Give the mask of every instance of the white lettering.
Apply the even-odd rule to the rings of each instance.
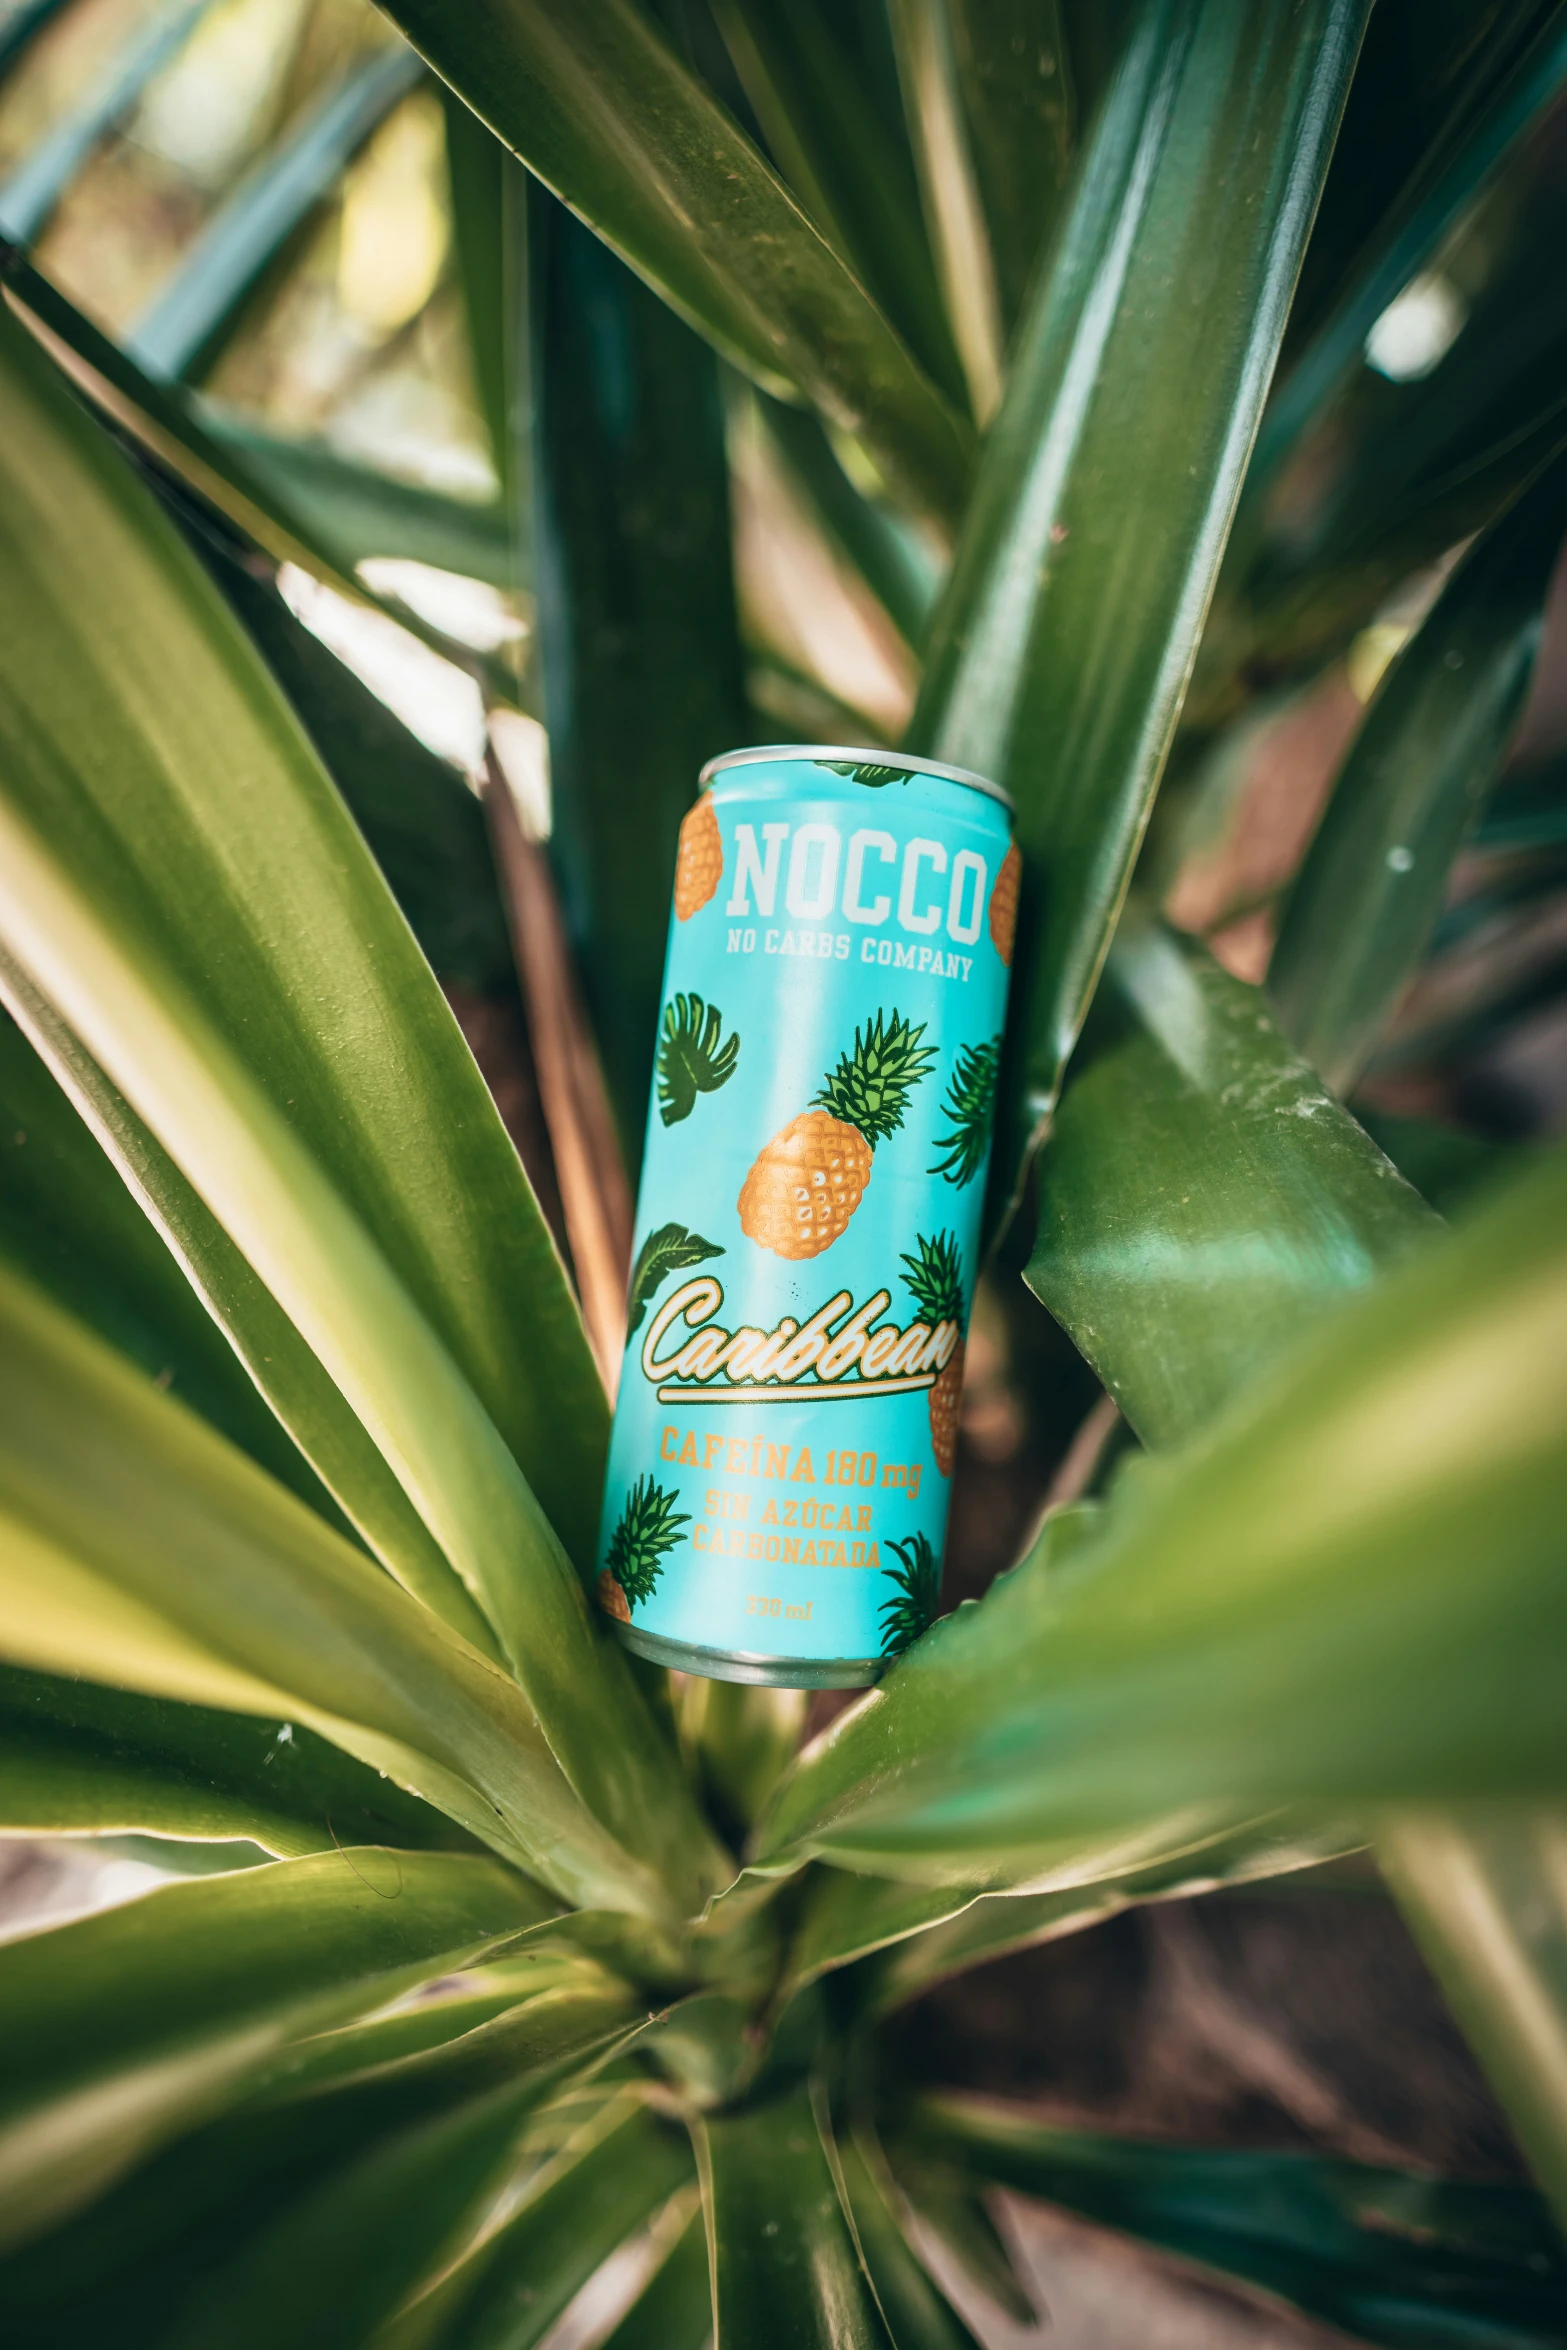
[[[835,827],[820,822],[803,824],[796,831],[791,846],[786,894],[787,912],[802,920],[819,920],[832,911],[837,881],[841,838]],[[810,877],[813,851],[818,854],[814,889]]]
[[[898,903],[898,919],[903,928],[927,935],[936,930],[942,920],[939,900],[920,911],[915,909],[915,893],[919,885],[919,870],[922,863],[929,863],[935,874],[945,873],[947,865],[946,851],[937,841],[917,836],[909,842],[904,853]]]
[[[673,1361],[673,1356],[660,1364],[657,1351],[660,1342],[673,1323],[683,1317],[689,1328],[695,1328],[720,1309],[724,1296],[722,1286],[711,1277],[703,1276],[681,1286],[657,1313],[643,1343],[641,1360],[644,1377],[655,1381]]]
[[[964,849],[954,857],[948,901],[947,924],[948,933],[954,940],[964,944],[974,943],[979,937],[983,915],[987,869],[985,861],[975,851]],[[971,874],[975,880],[970,918],[964,919],[963,902],[965,884]]]
[[[862,1394],[897,1379],[900,1391],[932,1385],[960,1342],[961,1326],[955,1321],[874,1327],[891,1302],[884,1288],[856,1307],[849,1289],[839,1290],[801,1326],[787,1315],[769,1333],[747,1325],[732,1333],[712,1319],[724,1308],[724,1291],[718,1280],[704,1274],[682,1286],[659,1310],[640,1348],[641,1369],[649,1382],[676,1381],[659,1389],[664,1400],[693,1388],[718,1401],[743,1388],[748,1402],[794,1401],[801,1393],[800,1380],[825,1397]],[[710,1431],[703,1436],[708,1471],[714,1467],[727,1439]],[[677,1459],[678,1432],[672,1427],[664,1429],[660,1457]],[[906,1483],[911,1493],[917,1490],[918,1469],[888,1474],[883,1483]],[[695,1439],[689,1434],[678,1458],[695,1463]],[[757,1473],[753,1447],[751,1474]]]
[[[757,913],[769,917],[774,911],[781,848],[789,827],[782,823],[762,825],[765,858],[759,854],[753,825],[743,823],[736,826],[735,835],[737,858],[735,888],[726,908],[728,915],[745,915],[753,911],[748,896],[748,883],[755,888]]]
[[[891,898],[886,895],[878,895],[867,905],[861,899],[864,859],[871,854],[886,865],[896,862],[896,844],[889,832],[861,828],[850,837],[842,909],[844,917],[855,923],[877,925],[885,922],[891,910]]]
[[[783,866],[783,843],[790,840],[784,895],[788,914],[803,922],[819,921],[833,912],[841,864],[843,873],[841,917],[855,924],[880,927],[892,916],[892,897],[867,882],[868,861],[890,868],[898,863],[898,843],[887,831],[863,827],[850,835],[845,859],[841,834],[828,823],[814,822],[792,829],[785,823],[767,823],[758,828],[744,823],[735,826],[735,883],[725,911],[735,916],[755,913],[773,915]],[[983,927],[989,869],[985,857],[968,848],[952,857],[944,909],[941,891],[924,894],[949,868],[948,853],[939,841],[923,836],[909,840],[903,847],[895,916],[901,929],[929,937],[943,927],[955,942],[975,944]],[[861,941],[861,962],[924,970],[967,980],[972,965],[968,958],[892,950],[890,942]],[[848,958],[852,949],[846,936],[824,933],[814,942],[808,933],[766,932],[763,951]],[[754,951],[756,933],[729,932],[729,953]]]

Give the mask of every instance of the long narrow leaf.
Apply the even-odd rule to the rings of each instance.
[[[1434,562],[1495,517],[1560,444],[1567,411],[1562,369],[1567,337],[1554,261],[1567,212],[1549,121],[1514,150],[1448,253],[1442,283],[1463,280],[1473,288],[1454,318],[1454,338],[1433,362],[1390,379],[1368,362],[1315,418],[1265,502],[1241,518],[1194,685],[1194,715],[1212,721],[1234,705],[1236,675],[1252,672],[1288,677],[1318,666],[1347,643],[1410,573]]]
[[[273,1718],[296,1718],[411,1788],[579,1902],[660,1912],[661,1897],[648,1871],[612,1842],[573,1793],[517,1686],[215,1434],[7,1275],[0,1275],[0,1500],[8,1568],[0,1598],[0,1651],[20,1665]]]
[[[667,1747],[638,1700],[622,1658],[595,1633],[581,1586],[516,1463],[521,1455],[579,1544],[591,1539],[604,1404],[554,1250],[498,1115],[363,844],[233,625],[87,422],[53,401],[36,355],[21,349],[11,381],[10,500],[22,513],[42,494],[52,536],[17,539],[5,638],[6,849],[0,929],[13,960],[180,1167],[359,1418],[423,1520],[498,1630],[553,1741],[596,1808],[664,1845],[673,1866],[711,1884],[714,1860]],[[103,651],[92,668],[70,593],[105,600]],[[116,730],[121,753],[110,775],[90,750],[92,725]],[[98,539],[94,565],[57,535],[69,518]],[[157,696],[152,677],[170,659],[182,662],[182,696]],[[39,827],[73,846],[69,877],[39,841]],[[270,912],[279,893],[292,911],[280,934]]]
[[[472,2222],[506,2185],[521,2109],[531,2102],[529,2091],[498,2088],[486,2099],[390,2136],[338,2170],[302,2207],[288,2210],[210,2280],[170,2339],[177,2350],[199,2350],[219,2336],[236,2350],[269,2350],[282,2339],[302,2350],[361,2350]]]
[[[354,1216],[188,996],[148,954],[137,963],[126,937],[71,885],[11,809],[0,811],[7,879],[0,928],[27,982],[51,1004],[161,1140],[171,1142],[193,1190],[221,1206],[234,1241],[388,1461],[402,1488],[517,1660],[523,1613],[517,1575],[540,1585],[528,1643],[532,1672],[547,1671],[550,1647],[587,1623],[580,1588],[490,1421]],[[12,722],[10,782],[48,774],[41,761],[29,773],[22,765],[27,738]],[[48,1052],[52,1031],[38,1023],[33,1038]],[[26,1015],[28,998],[13,985],[13,1007]]]
[[[455,257],[467,321],[475,392],[489,433],[493,463],[503,490],[498,512],[505,524],[510,568],[496,584],[521,585],[523,549],[518,529],[518,484],[514,465],[517,436],[514,408],[517,392],[513,283],[518,257],[515,247],[519,224],[513,203],[522,201],[523,169],[449,85],[438,82],[443,111]]]
[[[946,0],[956,74],[969,129],[974,171],[985,212],[1004,337],[1014,329],[1066,193],[1075,148],[1078,108],[1058,0]]]
[[[712,2336],[712,2308],[706,2236],[700,2212],[695,2209],[676,2241],[637,2300],[603,2342],[602,2350],[705,2350]]]
[[[714,2290],[714,2350],[892,2350],[890,2338],[842,2207],[810,2091],[804,2085],[769,2103],[701,2120],[694,2131],[702,2179]]]
[[[374,2006],[536,1922],[532,1889],[495,1861],[453,1855],[390,1853],[365,1849],[286,1862],[160,1890],[133,1904],[0,1947],[0,2002],[10,2054],[0,2115],[0,2173],[5,2183],[5,2238],[13,2243],[83,2201],[177,2126],[211,2106],[284,2039]]]
[[[1062,1874],[1072,1881],[1045,1892],[967,1895],[962,1888],[916,1886],[890,1878],[858,1877],[840,1869],[820,1870],[813,1877],[789,1954],[789,1983],[801,1984],[817,1974],[862,1959],[853,1981],[860,2013],[888,2012],[951,1976],[1010,1952],[1074,1932],[1142,1902],[1187,1896],[1307,1867],[1360,1846],[1365,1832],[1271,1815],[1228,1830],[1183,1835],[1177,1822],[1166,1830],[1167,1851],[1127,1867],[1109,1854],[1097,1865],[1081,1850]]]
[[[1285,355],[1290,367],[1387,241],[1465,148],[1496,96],[1561,0],[1481,0],[1478,8],[1430,9],[1416,0],[1390,0],[1374,11],[1299,288]]]
[[[1560,457],[1467,558],[1387,683],[1350,754],[1288,905],[1269,980],[1289,1025],[1332,1082],[1343,1088],[1357,1075],[1436,914],[1458,846],[1484,800],[1528,686],[1564,520],[1567,460]],[[1392,1826],[1383,1850],[1403,1908],[1460,2013],[1557,2206],[1567,2212],[1567,1980],[1543,1922],[1560,1910],[1551,1855],[1558,1838],[1552,1818],[1527,1814],[1478,1832],[1461,1816],[1412,1818]],[[1237,1370],[1228,1338],[1214,1321],[1207,1332],[1210,1357],[1226,1378]]]
[[[1447,140],[1445,158],[1426,167],[1379,234],[1374,246],[1289,372],[1263,423],[1245,492],[1247,504],[1261,500],[1293,448],[1327,406],[1334,392],[1362,361],[1367,338],[1385,311],[1438,252],[1445,236],[1481,194],[1515,143],[1530,133],[1544,110],[1554,103],[1567,76],[1567,18],[1555,8],[1501,78],[1468,113],[1461,138]]]
[[[466,1849],[469,1841],[453,1822],[299,1724],[184,1705],[74,1679],[0,1666],[0,1823],[8,1833],[39,1835],[130,1833],[201,1841],[245,1839],[282,1858],[327,1851],[339,1843]]]
[[[430,2298],[439,2315],[434,2339],[456,2350],[531,2350],[603,2262],[692,2178],[692,2152],[682,2132],[660,2123],[639,2103],[609,2112],[608,2126],[590,2132],[581,2147],[568,2145],[556,2165],[535,2182],[517,2214],[480,2244],[472,2257],[440,2284]],[[416,2302],[405,2321],[410,2337],[420,2339],[420,2308]]]
[[[907,643],[914,647],[921,641],[937,587],[936,568],[921,538],[883,505],[871,502],[847,477],[817,416],[760,394],[758,407],[767,436],[833,544],[863,579]]]
[[[372,518],[386,513],[387,538],[367,543],[359,531],[369,508],[365,470],[300,456],[206,408],[193,394],[155,383],[24,259],[19,250],[0,241],[0,297],[92,406],[177,479],[186,483],[276,561],[293,561],[346,594],[370,600],[354,578],[354,568],[364,556],[409,554],[435,562],[444,551],[450,567],[488,577],[498,560],[466,561],[467,549],[449,550],[428,543],[429,503],[417,492],[377,482]],[[358,494],[345,516],[345,472]],[[408,545],[404,533],[420,527],[422,544]],[[409,520],[410,500],[419,523]]]
[[[919,2126],[939,2149],[968,2163],[990,2182],[1060,2204],[1225,2273],[1241,2276],[1364,2340],[1403,2350],[1415,2340],[1441,2341],[1457,2350],[1544,2350],[1567,2342],[1562,2310],[1567,2281],[1567,2253],[1538,2197],[1516,2186],[1448,2182],[1302,2156],[1140,2144],[1048,2127],[1023,2114],[943,2097],[921,2107]]]
[[[516,997],[516,981],[503,905],[481,805],[464,776],[425,746],[293,613],[273,585],[257,580],[249,567],[209,545],[198,549],[288,699],[344,799],[432,969],[443,984]]]
[[[1567,1493],[1562,1394],[1554,1372],[1567,1322],[1567,1163],[1558,1152],[1460,1235],[1435,1243],[1364,1298],[1336,1310],[1190,1447],[1125,1475],[1100,1528],[1052,1572],[1048,1543],[981,1603],[942,1624],[795,1766],[759,1839],[764,1860],[810,1851],[925,1880],[1011,1852],[1016,1882],[1045,1841],[1202,1802],[1358,1804],[1362,1799],[1551,1794],[1564,1771],[1552,1678],[1564,1622],[1554,1534]]]
[[[567,211],[541,190],[529,204],[529,321],[533,399],[531,489],[544,711],[549,726],[554,817],[551,854],[629,1168],[639,1167],[649,1098],[678,831],[704,762],[750,735],[734,601],[728,484],[717,364],[708,349]]]
[[[890,0],[889,11],[896,41],[906,115],[920,179],[920,191],[947,314],[967,385],[969,406],[980,425],[989,425],[1001,394],[1003,330],[997,274],[961,88],[950,13],[945,0]]]
[[[284,438],[189,394],[172,394],[167,413],[183,420],[187,404],[198,417],[207,442],[229,464],[243,467],[253,492],[266,495],[295,532],[303,532],[349,580],[362,560],[379,556],[410,560],[509,590],[520,585],[518,554],[503,505],[450,496],[383,474],[342,455],[328,441]]]
[[[68,0],[14,0],[0,23],[0,74],[6,73],[16,61],[24,55],[28,46]]]
[[[359,1215],[463,1367],[569,1544],[591,1544],[604,1417],[589,1354],[556,1257],[501,1124],[387,893],[302,736],[211,588],[122,462],[68,400],[13,325],[0,331],[5,432],[0,448],[6,594],[0,635],[10,731],[23,724],[33,740],[32,804],[55,840],[71,840],[77,879],[169,956]],[[93,746],[110,734],[120,746],[112,774],[99,773]],[[278,901],[292,907],[286,933],[273,920]]]
[[[427,1996],[394,2018],[302,2039],[235,2079],[220,2117],[184,2132],[85,2210],[4,2263],[0,2278],[12,2338],[32,2348],[112,2334],[130,2350],[153,2350],[271,2325],[264,2339],[355,2341],[439,2259],[454,2230],[465,2231],[516,2156],[515,2142],[531,2108],[573,2074],[589,2073],[627,2039],[626,2000],[607,1988],[564,1984],[510,2000],[486,2018],[484,1999]],[[407,2050],[345,2078],[317,2077],[281,2096],[267,2087],[268,2074],[333,2043],[388,2043],[394,2023]],[[421,2022],[429,2044],[418,2048],[408,2027]]]
[[[206,2284],[173,2340],[180,2350],[198,2350],[220,2330],[236,2350],[265,2350],[282,2340],[306,2350],[358,2350],[413,2288],[450,2258],[513,2167],[518,2120],[571,2059],[604,2052],[615,2007],[601,1998],[570,2018],[563,2047],[557,2037],[566,2011],[542,2034],[531,2003],[518,2017],[541,2051],[516,2079],[505,2078],[518,2056],[492,2044],[516,2029],[504,2016],[471,2036],[493,2046],[474,2050],[474,2070],[490,2078],[444,2114],[383,2135],[262,2230]],[[619,2207],[596,2211],[607,2200],[589,2155],[528,2247],[532,2257],[506,2274],[499,2298],[504,2316],[487,2336],[483,2319],[464,2311],[459,2338],[525,2350],[625,2232],[670,2190],[658,2158],[669,2138],[633,2146],[634,2123],[614,2146]],[[496,2282],[515,2223],[481,2255],[480,2268]],[[676,2157],[689,2173],[689,2152],[680,2144]],[[519,2297],[527,2314],[515,2320]]]
[[[881,113],[876,77],[855,50],[855,34],[878,30],[877,12],[823,4],[825,0],[717,0],[715,13],[774,160],[819,227],[829,236],[936,384],[960,408],[965,402],[964,382],[919,216],[919,195],[907,145]],[[884,66],[894,66],[889,46]]]
[[[105,1162],[93,1185],[122,1179],[130,1202],[146,1210],[153,1245],[167,1244],[170,1273],[187,1275],[197,1307],[208,1315],[298,1448],[307,1478],[313,1469],[331,1504],[397,1579],[475,1646],[497,1658],[501,1652],[495,1634],[341,1390],[186,1177],[25,973],[0,952],[0,989],[88,1133],[87,1149],[102,1147]],[[249,1416],[234,1427],[232,1414],[218,1423],[268,1468],[270,1447],[249,1442]],[[25,1265],[75,1312],[82,1301]],[[290,1477],[289,1483],[317,1507],[320,1496]],[[155,1375],[179,1364],[146,1365]],[[102,1316],[89,1311],[85,1317],[102,1329]],[[123,1281],[133,1257],[119,1268]]]
[[[838,2161],[843,2190],[861,2251],[879,2303],[899,2350],[979,2350],[973,2336],[911,2250],[894,2208],[895,2192],[878,2147],[853,2133],[838,2143]]]
[[[1014,987],[1024,1119],[1031,1129],[1049,1112],[1100,966],[1174,726],[1367,11],[1357,0],[1247,6],[1240,0],[1147,0],[1086,154],[1052,262],[1020,327],[1006,399],[989,438],[911,734],[920,749],[999,779],[1012,791],[1037,920]]]
[[[24,244],[36,239],[68,187],[100,141],[134,105],[146,86],[180,49],[210,0],[172,0],[138,27],[122,49],[110,59],[96,83],[0,187],[0,233]]]
[[[1335,1090],[1345,1094],[1361,1072],[1429,937],[1443,901],[1453,860],[1481,811],[1530,686],[1546,600],[1567,523],[1567,456],[1562,456],[1470,553],[1386,680],[1345,762],[1288,900],[1269,971],[1269,991],[1294,1042]]]
[[[1472,2044],[1481,2058],[1563,2227],[1567,2229],[1567,1818],[1557,1809],[1489,1815],[1409,1813],[1384,1822],[1378,1848],[1407,1920]]]
[[[527,2070],[539,2053],[581,2039],[583,2017],[595,2037],[610,2003],[617,2020],[626,2014],[629,1993],[594,1963],[549,1946],[565,1921],[556,1918],[529,1929],[513,1945],[460,1974],[423,1986],[416,2001],[398,2001],[365,2017],[292,2041],[247,2083],[245,2106],[251,2110],[322,2109],[322,2100],[341,2090],[369,2088],[402,2120],[423,2118],[458,2098],[482,2093],[509,2072],[520,2054]]]
[[[919,504],[950,520],[962,496],[968,447],[957,420],[835,252],[800,210],[732,120],[681,64],[648,17],[628,0],[487,0],[454,13],[432,0],[397,0],[390,13],[434,66],[541,179],[697,329],[766,388],[798,391],[844,429],[861,437],[888,475]]]
[[[330,192],[353,156],[421,77],[421,62],[411,50],[396,42],[351,69],[321,95],[211,218],[172,276],[125,332],[128,355],[153,379],[167,381],[189,375],[234,314],[268,262],[320,200]]]
[[[1437,1229],[1435,1218],[1276,1030],[1258,996],[1194,948],[1129,915],[1108,968],[1101,1009],[1069,1083],[1041,1166],[1038,1233],[1026,1280],[1074,1338],[1145,1442],[1161,1443],[1201,1428],[1323,1303],[1372,1281],[1388,1261]]]
[[[0,1021],[0,1256],[221,1432],[332,1522],[347,1527],[322,1483],[271,1411],[175,1260],[74,1107],[14,1021]]]
[[[1018,2270],[1014,2255],[998,2230],[978,2179],[954,2166],[916,2159],[902,2141],[892,2141],[887,2150],[899,2189],[919,2224],[941,2243],[952,2261],[986,2299],[1026,2328],[1038,2326],[1040,2314]]]

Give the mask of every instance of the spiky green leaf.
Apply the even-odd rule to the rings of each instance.
[[[662,1489],[649,1474],[638,1478],[630,1488],[606,1550],[606,1566],[634,1607],[648,1600],[661,1577],[663,1557],[680,1541],[680,1529],[691,1522],[688,1514],[675,1509],[678,1491]]]
[[[942,1112],[948,1130],[935,1139],[939,1156],[929,1169],[961,1189],[978,1175],[988,1156],[994,1123],[1002,1039],[998,1037],[981,1046],[961,1046],[943,1099]]]
[[[852,1049],[842,1056],[812,1101],[843,1122],[855,1127],[873,1148],[902,1126],[913,1092],[928,1073],[937,1056],[934,1048],[923,1045],[924,1023],[916,1027],[896,1011],[879,1011],[856,1030]]]
[[[1005,399],[989,435],[947,591],[937,617],[911,745],[1005,784],[1017,805],[1017,837],[1030,873],[1049,875],[1048,919],[1022,945],[1013,990],[1023,1122],[1030,1130],[1049,1112],[1102,962],[1182,699],[1367,12],[1362,0],[1240,6],[1239,0],[1144,0],[1089,143],[1045,274],[1018,329]]]
[[[814,1852],[936,1884],[993,1865],[996,1884],[1024,1883],[1091,1830],[1147,1820],[1151,1811],[1308,1800],[1333,1808],[1378,1799],[1546,1795],[1563,1777],[1551,1661],[1564,1630],[1554,1531],[1567,1498],[1563,1391],[1551,1372],[1567,1321],[1567,1160],[1559,1151],[1463,1231],[1435,1242],[1365,1296],[1327,1316],[1185,1451],[1137,1465],[1066,1568],[1051,1570],[1049,1522],[1042,1550],[974,1606],[947,1619],[786,1779],[759,1840],[763,1860]]]
[[[1292,1040],[1337,1091],[1346,1092],[1364,1066],[1424,946],[1442,905],[1453,860],[1483,807],[1529,687],[1547,594],[1567,524],[1567,460],[1561,456],[1470,553],[1387,678],[1346,759],[1304,863],[1290,891],[1269,971],[1269,989]]]
[[[806,217],[731,118],[680,61],[647,14],[623,0],[486,0],[455,15],[431,0],[397,0],[391,12],[416,46],[535,173],[700,332],[768,389],[796,389],[830,420],[862,438],[891,478],[927,509],[950,518],[961,499],[968,451],[965,431],[832,247]]]

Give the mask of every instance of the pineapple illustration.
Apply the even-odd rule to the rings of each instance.
[[[900,1567],[883,1570],[896,1588],[880,1611],[883,1657],[894,1658],[921,1636],[935,1619],[940,1599],[941,1565],[924,1533],[916,1533],[905,1542],[889,1542],[887,1548],[899,1558]]]
[[[954,1461],[965,1358],[963,1286],[961,1252],[955,1234],[943,1231],[932,1238],[916,1236],[916,1254],[902,1256],[908,1288],[916,1302],[921,1318],[933,1328],[942,1321],[954,1321],[960,1332],[957,1347],[927,1395],[933,1453],[941,1475],[951,1477]]]
[[[690,1522],[689,1514],[675,1510],[678,1492],[661,1489],[649,1476],[639,1477],[631,1487],[607,1549],[607,1563],[596,1581],[599,1607],[618,1621],[631,1622],[632,1609],[650,1598],[661,1576],[663,1555],[680,1541],[679,1529]]]
[[[716,1091],[734,1074],[741,1048],[738,1033],[720,1043],[723,1017],[717,1006],[707,1005],[699,994],[677,994],[663,1012],[657,1058],[658,1095],[661,1120],[667,1127],[691,1115],[698,1093]]]
[[[713,898],[723,877],[724,861],[721,831],[710,793],[702,793],[684,818],[680,828],[674,898],[676,917],[684,923]]]
[[[738,1198],[741,1227],[753,1241],[787,1259],[814,1258],[843,1234],[870,1181],[874,1148],[901,1127],[910,1096],[937,1056],[921,1042],[925,1027],[914,1027],[896,1012],[880,1012],[855,1034],[853,1049],[842,1056],[811,1104],[769,1141],[752,1165]]]
[[[938,1151],[944,1154],[928,1169],[962,1189],[980,1170],[988,1151],[994,1119],[1001,1036],[981,1045],[960,1047],[943,1102],[942,1113],[950,1130],[936,1138]]]
[[[1022,861],[1018,847],[1014,842],[1009,847],[991,891],[988,912],[989,928],[996,951],[1003,963],[1010,968],[1013,958],[1021,879]]]

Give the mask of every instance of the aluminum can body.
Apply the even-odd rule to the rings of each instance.
[[[801,1687],[867,1683],[936,1609],[1017,901],[1018,859],[1004,797],[978,780],[885,753],[790,746],[715,760],[682,830],[622,1368],[599,1549],[598,1600],[636,1651],[710,1676]]]

